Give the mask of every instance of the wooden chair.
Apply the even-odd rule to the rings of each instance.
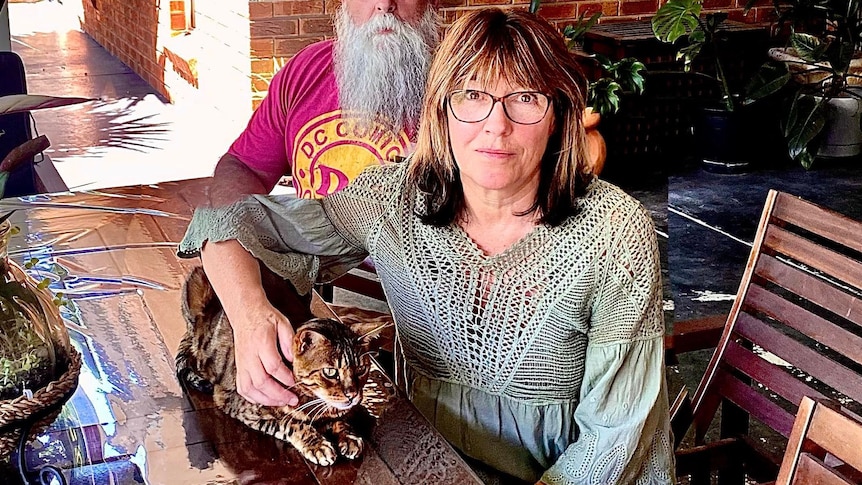
[[[859,484],[862,476],[862,421],[841,410],[837,403],[812,399],[806,396],[802,398],[779,473],[776,485],[814,484],[833,485],[846,485]],[[826,463],[838,459],[841,463],[836,466],[831,466]]]
[[[792,432],[795,412],[804,396],[835,399],[856,413],[860,412],[862,400],[862,223],[788,194],[770,190],[744,275],[717,347],[692,398],[683,393],[671,406],[672,423],[676,436],[678,476],[691,476],[691,483],[710,483],[713,469],[722,483],[744,483],[745,478],[756,481],[775,480],[787,438]],[[719,426],[712,426],[718,413],[721,417]],[[761,437],[773,447],[765,446]]]

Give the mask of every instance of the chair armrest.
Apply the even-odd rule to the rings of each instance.
[[[727,317],[726,315],[715,315],[701,318],[674,322],[672,333],[665,336],[664,346],[666,363],[671,366],[677,364],[677,354],[715,347],[718,343],[723,332]]]

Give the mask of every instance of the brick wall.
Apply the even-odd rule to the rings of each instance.
[[[248,4],[244,2],[178,1],[161,2],[157,0],[82,0],[84,11],[83,29],[99,43],[128,66],[170,101],[187,100],[204,102],[243,117],[247,117],[251,100],[251,93],[249,89],[250,59]]]
[[[223,107],[242,116],[260,102],[274,73],[298,51],[308,44],[333,36],[331,18],[340,0],[251,0],[223,2],[182,0],[163,2],[156,0],[82,0],[85,8],[84,30],[170,100],[192,98]],[[602,23],[650,18],[662,0],[543,0],[540,14],[562,28],[584,13],[603,12]],[[448,25],[468,11],[490,5],[508,8],[528,8],[528,0],[439,0],[444,24]],[[729,12],[732,19],[748,22],[767,21],[772,8],[771,0],[759,0],[758,7],[747,16],[743,16],[744,0],[705,0],[706,11],[724,10]],[[194,28],[191,30],[189,10],[194,5]]]

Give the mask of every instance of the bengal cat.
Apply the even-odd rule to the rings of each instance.
[[[363,450],[363,440],[352,428],[350,422],[362,399],[362,391],[369,374],[369,340],[380,328],[379,322],[353,322],[350,327],[332,319],[310,319],[295,329],[293,372],[297,384],[291,389],[300,399],[295,407],[264,406],[250,403],[236,392],[236,370],[232,329],[202,268],[196,267],[184,283],[183,313],[188,323],[186,332],[180,343],[176,361],[178,377],[197,390],[212,394],[216,406],[230,416],[252,428],[289,442],[309,461],[324,466],[333,464],[339,454],[349,459],[357,458]]]

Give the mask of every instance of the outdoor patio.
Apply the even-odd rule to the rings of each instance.
[[[153,88],[79,29],[75,21],[77,13],[71,5],[46,2],[10,4],[12,44],[26,66],[29,93],[91,97],[98,100],[80,105],[33,113],[37,129],[53,142],[36,171],[50,191],[94,189],[210,176],[215,163],[247,122],[247,115],[224,113],[215,106],[167,103]],[[746,173],[723,174],[704,171],[693,159],[675,161],[632,175],[610,169],[608,178],[636,197],[649,209],[655,222],[663,261],[666,319],[669,333],[674,322],[727,314],[737,292],[769,188],[777,189],[862,221],[862,159],[858,158],[818,161],[810,171],[784,159],[760,160]],[[682,354],[679,365],[668,368],[671,398],[684,386],[691,390],[697,387],[713,349]],[[336,299],[343,303],[356,301],[352,295],[337,292]]]

